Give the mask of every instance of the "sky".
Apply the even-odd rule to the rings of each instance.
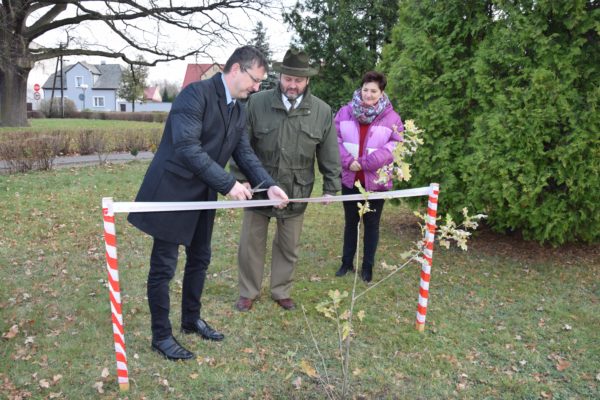
[[[251,19],[245,16],[241,18],[236,16],[235,21],[238,26],[247,31],[241,40],[244,44],[252,39],[253,35],[251,31],[255,26],[257,21],[262,21],[265,28],[274,60],[281,60],[292,40],[293,34],[282,20],[281,16],[273,12],[270,17],[257,15]],[[186,68],[188,63],[212,63],[211,58],[203,58],[189,57],[185,60],[161,63],[154,67],[149,67],[149,82],[165,80],[181,85],[183,81]],[[35,83],[42,85],[54,71],[56,66],[56,59],[51,59],[38,64],[30,73],[28,89],[32,88]],[[230,44],[211,50],[211,54],[216,62],[224,63],[232,51],[241,44],[232,42]],[[65,58],[65,66],[78,61],[87,61],[97,65],[103,60],[107,63],[123,63],[121,59],[94,57],[82,57],[70,56]],[[38,42],[42,45],[57,43],[57,32],[51,32],[39,38]],[[175,37],[177,38],[166,37],[174,43],[185,42],[185,38]],[[290,6],[296,0],[282,0],[284,6]],[[98,36],[98,32],[91,32],[90,35]]]

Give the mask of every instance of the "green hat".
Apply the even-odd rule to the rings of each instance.
[[[311,68],[309,65],[309,57],[304,51],[292,49],[289,49],[284,56],[282,63],[276,62],[273,63],[273,69],[278,72],[288,75],[302,77],[309,77],[317,74],[318,73],[317,69]]]

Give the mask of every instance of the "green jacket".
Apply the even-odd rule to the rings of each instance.
[[[281,99],[281,91],[277,88],[256,93],[251,96],[247,105],[248,133],[251,145],[266,170],[291,199],[310,197],[314,183],[315,157],[319,170],[323,176],[323,194],[334,194],[341,190],[341,166],[337,141],[337,136],[330,106],[318,98],[311,95],[308,87],[299,106],[288,113]],[[290,203],[285,209],[264,208],[251,209],[269,217],[285,218],[297,216],[305,211],[308,203]],[[232,162],[231,171],[238,180],[243,181],[247,180]],[[266,193],[256,193],[255,198],[266,198]]]

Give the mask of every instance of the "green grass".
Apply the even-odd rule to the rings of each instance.
[[[148,163],[133,164],[0,176],[0,217],[4,224],[0,236],[0,333],[7,336],[11,326],[18,325],[19,331],[14,338],[3,338],[0,350],[0,399],[15,396],[38,398],[95,398],[310,399],[322,399],[326,396],[316,381],[303,374],[299,364],[303,359],[323,372],[301,311],[285,312],[271,301],[267,286],[250,313],[241,314],[232,309],[237,296],[236,254],[240,223],[240,211],[222,210],[217,213],[213,245],[213,259],[203,299],[203,317],[226,334],[225,342],[213,343],[177,333],[177,337],[199,357],[188,363],[168,363],[149,350],[150,332],[145,286],[151,239],[128,225],[123,214],[116,217],[118,251],[131,389],[127,394],[118,391],[104,255],[101,197],[111,196],[117,201],[132,201]],[[357,309],[364,309],[367,317],[357,325],[351,352],[352,392],[354,398],[377,399],[430,399],[453,398],[480,399],[586,399],[599,397],[600,361],[599,251],[597,247],[542,248],[534,244],[485,232],[473,240],[468,252],[435,248],[426,331],[419,334],[414,327],[420,268],[413,264],[358,301]],[[314,310],[331,289],[350,290],[353,277],[334,278],[340,259],[343,215],[340,203],[328,206],[310,205],[306,217],[293,297],[307,309],[308,319],[326,358],[332,382],[339,385],[341,380],[334,325]],[[400,264],[400,256],[419,235],[412,215],[401,207],[385,206],[378,260]],[[172,324],[178,329],[182,271],[180,267],[172,286]],[[93,387],[98,382],[103,382],[103,395]],[[381,267],[374,269],[375,279],[382,277]],[[302,382],[298,390],[292,384],[299,376]],[[40,388],[41,380],[48,381],[50,388]],[[101,378],[104,367],[111,375]]]
[[[120,129],[141,129],[158,127],[162,128],[163,124],[159,123],[134,121],[105,120],[89,119],[64,119],[55,118],[51,119],[29,119],[30,127],[0,127],[0,134],[17,132],[22,131],[41,133],[49,131],[65,131],[89,129],[105,129],[109,130]]]

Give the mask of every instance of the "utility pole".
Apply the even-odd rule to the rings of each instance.
[[[61,118],[65,119],[64,118],[65,116],[64,113],[64,74],[63,61],[63,57],[62,52],[59,57],[60,61],[61,81]],[[64,45],[66,44],[60,42],[59,46],[60,50],[62,50]]]

